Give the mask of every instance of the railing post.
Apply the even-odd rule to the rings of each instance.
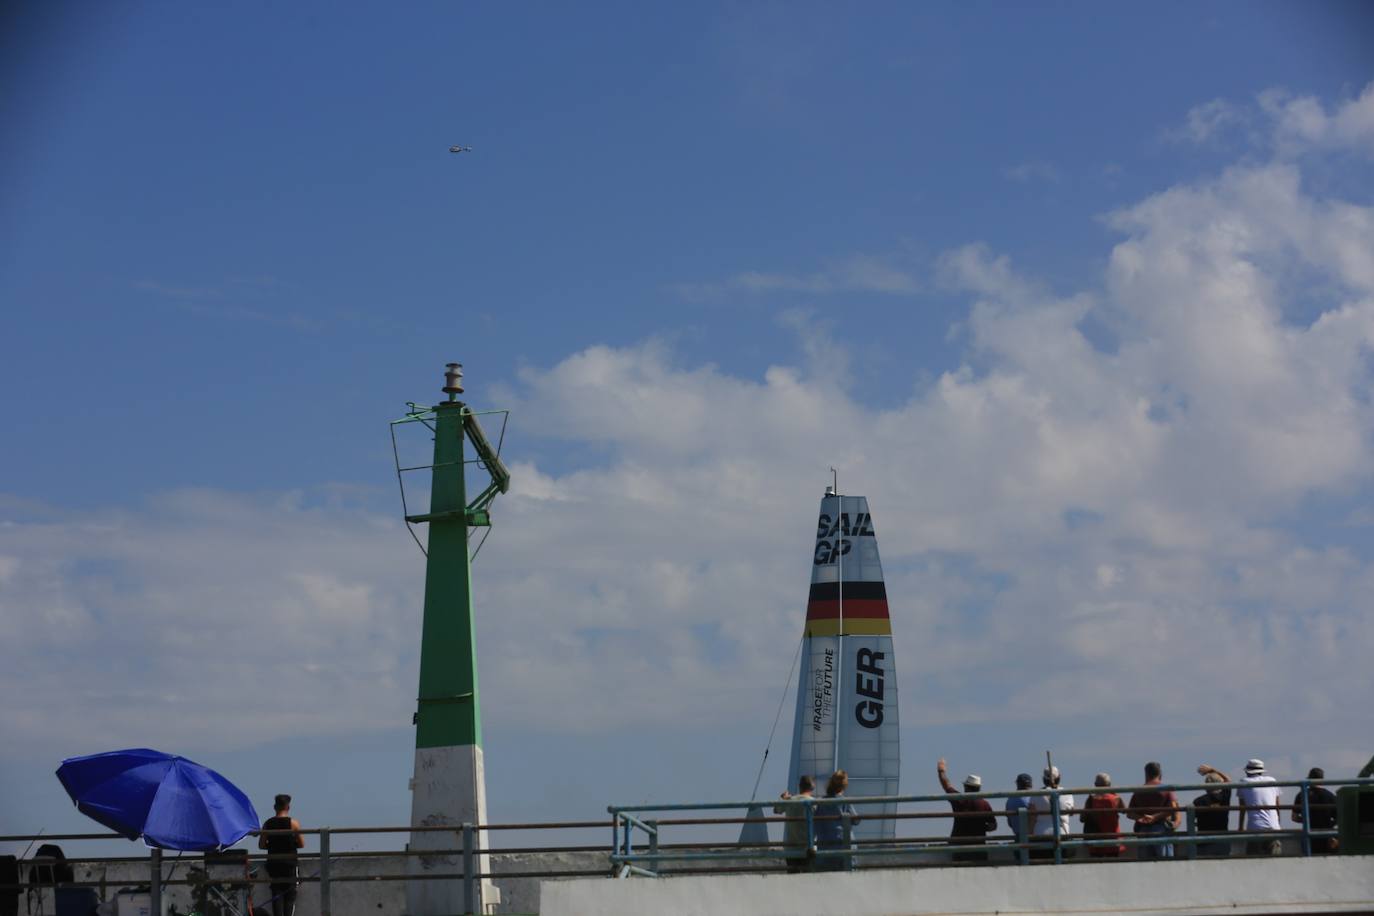
[[[841,808],[837,806],[836,811],[837,815],[841,817],[842,835],[842,847],[845,851],[844,862],[844,870],[852,872],[854,868],[854,858],[852,854],[852,826],[850,818],[842,814]]]
[[[609,810],[612,814],[612,828],[613,832],[612,839],[612,856],[618,856],[620,852],[620,824],[621,816],[618,811],[613,808]]]
[[[1188,805],[1185,811],[1186,832],[1191,840],[1183,845],[1187,846],[1183,858],[1190,859],[1197,859],[1197,846],[1196,839],[1197,835],[1196,822],[1196,813],[1194,805]]]
[[[243,866],[243,883],[239,885],[238,900],[239,912],[247,916],[251,916],[251,901],[253,889],[251,867],[249,856],[245,854]]]
[[[150,916],[161,916],[162,912],[162,850],[157,847],[152,847],[150,855]]]
[[[1016,814],[1018,825],[1017,834],[1019,842],[1019,847],[1016,852],[1019,863],[1023,865],[1028,865],[1030,860],[1029,855],[1029,815],[1027,806],[1023,806],[1017,809]]]
[[[809,861],[813,860],[816,849],[816,842],[814,834],[814,806],[808,797],[803,804],[806,833],[806,859]]]
[[[1050,797],[1051,803],[1051,813],[1053,820],[1052,824],[1054,835],[1054,860],[1056,864],[1062,864],[1063,858],[1063,851],[1061,845],[1061,819],[1060,790],[1055,789]]]
[[[1301,842],[1303,856],[1311,856],[1310,811],[1309,801],[1311,783],[1304,781],[1300,790],[1302,801],[1302,837]]]
[[[475,890],[474,883],[475,858],[474,854],[475,842],[475,829],[471,823],[463,823],[462,828],[462,836],[464,883],[463,897],[464,901],[464,916],[476,916]]]
[[[320,910],[321,916],[331,916],[330,875],[330,829],[326,827],[320,829],[319,838],[319,886]]]
[[[659,849],[658,821],[656,820],[646,821],[650,829],[649,838],[649,852],[650,856],[658,854]],[[650,868],[657,870],[657,862],[655,859]]]

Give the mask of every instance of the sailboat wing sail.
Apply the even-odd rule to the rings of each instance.
[[[822,500],[818,519],[788,781],[793,788],[801,774],[813,774],[820,789],[834,769],[845,769],[849,776],[848,797],[897,795],[900,760],[896,671],[886,593],[872,517],[865,497],[826,495]],[[896,813],[892,806],[860,806],[861,823],[854,829],[857,837],[880,838],[894,836],[895,822],[875,815]]]

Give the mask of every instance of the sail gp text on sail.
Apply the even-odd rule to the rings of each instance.
[[[814,559],[814,566],[834,564],[837,559],[850,553],[853,537],[874,537],[871,514],[860,511],[851,527],[848,513],[840,513],[839,518],[834,520],[827,514],[821,514],[818,519],[817,541]],[[839,539],[832,541],[836,534],[842,535]]]

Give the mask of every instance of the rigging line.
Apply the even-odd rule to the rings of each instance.
[[[492,530],[490,525],[488,525],[479,543],[470,557],[470,562],[475,560],[491,531]],[[471,529],[469,529],[469,538],[471,535]]]
[[[406,521],[406,526],[412,537],[426,559],[428,556],[427,550],[416,534],[413,527],[410,522]]]
[[[751,802],[755,800],[771,746],[790,687],[793,674],[796,670],[798,662],[806,638],[804,634],[798,645],[785,685],[772,728],[764,751],[763,756],[750,799]],[[792,787],[788,786],[789,792]]]
[[[509,416],[509,410],[503,411],[503,419],[501,431],[498,438],[498,443],[496,449],[496,453],[499,457],[502,449]]]

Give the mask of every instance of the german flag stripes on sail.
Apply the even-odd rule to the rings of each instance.
[[[832,582],[813,582],[810,588],[805,629],[805,636],[866,635],[891,635],[891,630],[885,584],[881,581],[850,581],[842,583]]]

